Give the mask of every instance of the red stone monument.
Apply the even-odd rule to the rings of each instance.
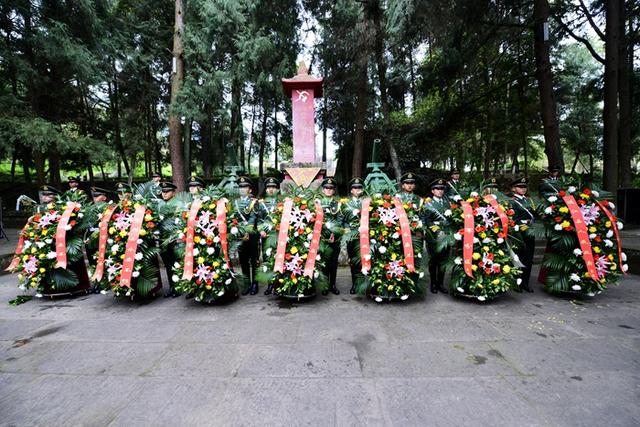
[[[292,103],[293,131],[293,163],[282,163],[281,168],[285,173],[285,180],[293,180],[297,185],[307,188],[314,182],[322,179],[325,167],[324,163],[316,161],[315,148],[315,110],[314,99],[323,97],[322,88],[323,78],[310,76],[307,67],[303,61],[298,66],[297,75],[291,78],[281,80],[286,95],[291,98]]]

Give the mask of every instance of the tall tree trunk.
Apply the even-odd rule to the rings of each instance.
[[[264,175],[264,156],[266,144],[267,134],[268,114],[268,98],[264,98],[263,103],[262,131],[260,140],[259,153],[259,168],[258,172],[261,179]]]
[[[365,60],[359,66],[356,93],[356,106],[355,131],[353,147],[352,168],[352,177],[362,177],[363,158],[364,146],[364,127],[366,118],[367,106],[367,65]]]
[[[113,82],[109,84],[109,91],[112,117],[114,129],[114,143],[124,165],[127,176],[130,174],[130,169],[122,141],[120,121],[119,100],[119,91],[117,71],[114,60],[112,62]]]
[[[206,103],[204,110],[206,115],[205,118],[202,122],[199,122],[202,151],[202,162],[204,178],[207,179],[211,179],[213,175],[213,141],[212,118],[211,105]]]
[[[630,76],[633,74],[633,49],[632,34],[625,35],[627,13],[625,13],[625,0],[618,0],[620,4],[620,22],[619,26],[620,36],[619,63],[619,82],[618,87],[620,106],[619,139],[618,143],[619,165],[619,178],[620,186],[624,188],[631,186],[632,174],[631,170],[632,152],[631,134],[632,112]],[[628,22],[632,22],[631,17]]]
[[[44,154],[36,148],[33,152],[33,158],[35,166],[36,172],[36,180],[38,185],[44,185],[46,181],[45,172],[45,163]]]
[[[241,106],[242,82],[236,78],[232,78],[231,95],[231,112],[230,135],[229,140],[234,144],[236,153],[236,159],[240,159],[240,165],[244,165],[244,142],[242,132],[242,117]],[[231,167],[235,165],[230,163]]]
[[[277,99],[274,104],[274,169],[279,170],[278,157],[279,134],[279,122],[277,116],[279,102]]]
[[[191,173],[192,169],[192,154],[191,156],[192,149],[191,145],[192,133],[193,119],[189,119],[186,124],[186,129],[184,133],[183,150],[184,148],[184,162],[185,166],[184,173],[184,180],[186,181],[189,177]]]
[[[183,156],[182,137],[182,127],[181,120],[176,111],[177,103],[177,97],[182,85],[184,77],[184,46],[183,39],[184,31],[183,0],[175,0],[175,19],[173,43],[173,64],[171,80],[171,99],[168,124],[169,126],[169,143],[172,171],[172,181],[179,191],[185,191],[185,160]]]
[[[60,157],[59,152],[55,149],[49,149],[49,169],[50,181],[52,185],[59,187],[61,183],[60,166]]]
[[[606,22],[605,43],[604,97],[603,118],[603,187],[606,191],[615,192],[618,187],[618,110],[617,104],[618,96],[619,47],[620,39],[619,29],[620,11],[620,2],[617,0],[605,1]]]
[[[564,163],[560,141],[555,99],[553,91],[553,79],[549,53],[549,43],[548,39],[549,35],[548,25],[549,11],[549,4],[547,0],[534,0],[534,46],[536,61],[536,75],[538,83],[542,119],[544,130],[545,150],[550,168],[554,166],[564,170]]]

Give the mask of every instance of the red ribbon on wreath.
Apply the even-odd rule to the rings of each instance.
[[[503,230],[504,238],[506,240],[508,233],[508,229],[509,221],[507,216],[502,206],[498,202],[495,195],[487,195],[482,199],[491,205],[495,210],[501,221],[502,226]]]
[[[414,252],[411,231],[407,215],[399,198],[394,197],[395,210],[399,220],[403,247],[404,261],[408,272],[415,272]]]
[[[369,197],[362,200],[360,218],[359,236],[361,257],[361,263],[362,271],[368,272],[371,268],[371,260],[369,236],[369,208],[371,200]]]
[[[226,219],[226,199],[218,199],[216,206],[216,220],[219,234],[220,238],[220,242],[224,258],[228,266],[230,267],[230,262],[228,252],[227,224]]]
[[[610,221],[611,221],[613,230],[616,238],[618,247],[619,265],[624,274],[627,275],[627,272],[622,270],[622,249],[621,242],[617,225],[617,219],[600,201],[596,200],[596,202],[603,211],[607,216]]]
[[[184,262],[184,270],[182,278],[184,280],[190,280],[193,276],[193,269],[194,265],[193,260],[194,241],[196,221],[197,215],[202,205],[202,199],[194,199],[191,205],[187,222],[187,227]]]
[[[125,251],[125,258],[123,264],[120,285],[126,287],[131,287],[131,281],[137,248],[139,236],[146,211],[146,206],[140,205],[135,210],[130,228]]]
[[[274,272],[284,273],[284,262],[290,221],[293,204],[293,200],[290,198],[286,198],[284,204],[278,237],[276,253],[276,258],[274,264]]]
[[[27,222],[22,229],[19,236],[19,240],[15,251],[15,255],[12,260],[9,266],[4,270],[9,272],[13,272],[20,262],[20,258],[19,255],[21,255],[24,248],[24,234],[27,227],[32,218],[31,216]]]
[[[56,268],[60,268],[67,269],[66,239],[67,227],[69,223],[70,217],[76,207],[80,207],[80,204],[71,202],[65,208],[59,220],[56,230],[55,240],[56,250],[56,262],[57,260]]]
[[[599,276],[595,266],[594,259],[587,229],[582,213],[575,199],[572,195],[564,195],[563,199],[570,212],[571,217],[574,224],[582,253],[582,257],[585,263],[589,275],[594,281],[598,281]]]
[[[474,228],[474,218],[472,206],[467,201],[462,201],[461,206],[463,211],[464,223],[463,246],[463,266],[465,273],[469,277],[473,278],[472,260],[473,252]]]
[[[98,254],[96,269],[92,277],[92,281],[99,281],[102,279],[104,272],[104,267],[106,251],[106,244],[108,236],[108,224],[117,206],[116,204],[108,207],[103,213],[100,220],[99,225]]]
[[[304,276],[313,277],[313,274],[317,255],[319,248],[324,216],[324,210],[317,199],[315,202],[315,214],[316,214],[314,227],[311,241],[304,270]]]

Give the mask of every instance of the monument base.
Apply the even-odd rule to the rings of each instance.
[[[284,179],[281,185],[282,192],[290,192],[290,190],[296,187],[301,187],[305,189],[310,189],[315,190],[320,187],[326,173],[326,166],[324,162],[304,163],[290,163],[283,163],[279,166],[284,175]]]

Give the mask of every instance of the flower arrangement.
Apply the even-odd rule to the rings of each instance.
[[[81,279],[77,274],[87,273],[84,269],[78,272],[70,267],[83,259],[83,254],[82,250],[83,242],[79,232],[84,214],[81,204],[73,200],[63,200],[59,199],[46,205],[43,210],[30,217],[20,234],[14,258],[7,270],[13,272],[18,272],[19,288],[25,291],[29,288],[35,288],[38,298],[44,294],[53,294],[64,293],[72,290],[80,284]]]
[[[419,271],[422,257],[421,240],[415,235],[423,226],[418,214],[418,206],[410,202],[404,202],[387,194],[378,194],[369,199],[365,199],[361,210],[360,235],[360,251],[362,270],[365,280],[357,286],[356,292],[369,295],[378,302],[385,300],[396,299],[406,300],[411,295],[424,292],[424,272]]]
[[[618,231],[623,228],[623,224],[616,217],[614,213],[615,206],[612,202],[598,200],[599,193],[587,187],[580,188],[570,185],[545,200],[544,221],[549,241],[549,250],[545,255],[543,266],[547,271],[544,285],[546,290],[553,293],[574,292],[592,296],[607,288],[607,284],[616,283],[620,275],[627,271],[626,256],[622,251]]]
[[[131,199],[125,199],[116,204],[108,205],[101,215],[99,229],[91,238],[98,240],[98,252],[93,256],[96,260],[96,266],[93,277],[105,295],[109,290],[114,292],[115,296],[142,297],[152,296],[160,286],[157,256],[159,251],[157,245],[158,239],[160,234],[159,225],[162,219],[153,204],[142,195],[138,193]]]
[[[288,197],[278,203],[272,215],[274,230],[264,242],[264,251],[265,259],[257,276],[258,281],[264,284],[272,284],[274,293],[279,296],[294,298],[302,298],[311,296],[327,288],[327,278],[322,272],[325,265],[325,255],[328,248],[322,239],[331,233],[323,224],[324,212],[318,200],[314,201],[312,195],[303,193],[292,197]]]
[[[188,203],[176,213],[174,221],[174,234],[173,238],[178,244],[176,250],[178,260],[173,266],[173,280],[178,292],[194,296],[195,301],[210,303],[229,295],[237,296],[238,288],[236,277],[229,260],[229,255],[232,251],[231,244],[239,242],[247,231],[233,218],[229,214],[231,207],[226,198],[216,198],[207,195]]]
[[[473,192],[469,198],[454,200],[451,204],[451,208],[444,213],[450,220],[455,250],[455,258],[449,264],[452,274],[450,288],[453,294],[475,298],[480,301],[490,300],[516,287],[520,282],[519,276],[521,272],[514,264],[514,255],[508,243],[509,231],[515,227],[512,217],[515,212],[505,203],[499,203],[493,195],[482,197]]]

